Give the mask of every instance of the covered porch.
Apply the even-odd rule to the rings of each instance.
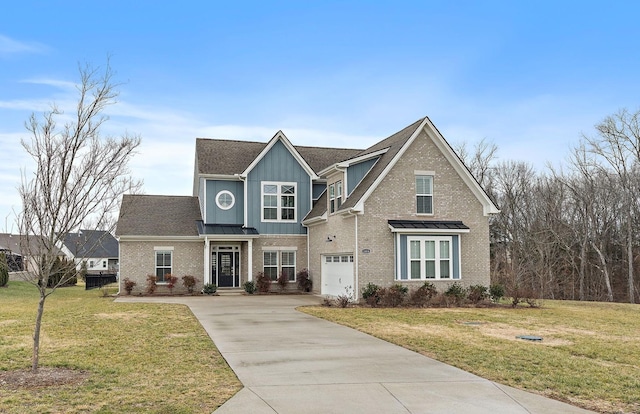
[[[221,289],[230,288],[240,288],[244,281],[252,281],[253,255],[253,241],[260,236],[255,228],[248,228],[241,225],[219,224],[206,224],[199,222],[198,227],[199,234],[204,240],[204,271],[203,282],[215,284]]]

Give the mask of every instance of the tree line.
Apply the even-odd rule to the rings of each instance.
[[[501,283],[510,291],[542,298],[558,299],[638,302],[640,288],[635,276],[638,267],[640,224],[638,217],[640,205],[640,111],[633,112],[623,109],[599,122],[592,134],[583,134],[578,144],[572,148],[565,164],[560,168],[547,167],[542,171],[535,170],[531,164],[521,161],[496,161],[497,146],[484,139],[471,150],[463,144],[457,146],[456,150],[471,172],[502,212],[490,218],[491,248],[491,283]]]

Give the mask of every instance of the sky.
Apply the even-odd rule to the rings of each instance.
[[[266,142],[281,129],[294,145],[365,148],[427,115],[450,143],[472,145],[483,139],[497,144],[499,160],[525,161],[538,169],[561,164],[583,134],[592,135],[596,124],[623,108],[640,110],[640,2],[628,1],[462,1],[349,1],[196,1],[166,2],[139,0],[99,2],[22,0],[3,4],[0,16],[0,232],[18,232],[13,220],[21,208],[17,188],[22,177],[33,176],[33,165],[19,142],[30,137],[24,126],[30,115],[42,116],[54,103],[68,114],[73,112],[80,64],[103,68],[108,59],[119,85],[118,104],[108,107],[104,135],[139,134],[143,141],[130,165],[133,177],[143,180],[145,194],[191,195],[195,139],[201,137]]]

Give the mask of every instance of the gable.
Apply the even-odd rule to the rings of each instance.
[[[431,122],[428,118],[424,118],[384,141],[391,141],[392,145],[387,153],[381,156],[380,160],[363,180],[366,185],[356,188],[357,198],[348,199],[342,206],[342,210],[351,209],[355,212],[363,212],[365,202],[399,160],[403,157],[415,140],[421,136],[434,144],[438,152],[443,156],[447,163],[462,180],[467,187],[482,206],[483,214],[485,215],[500,213],[495,205],[448,143]],[[391,155],[391,159],[385,157]]]
[[[261,155],[246,177],[247,197],[246,201],[247,217],[246,226],[255,228],[262,234],[305,234],[305,229],[301,226],[300,221],[311,208],[312,188],[312,180],[307,168],[299,163],[299,160],[282,141],[278,140],[270,146],[269,151]],[[262,182],[277,183],[295,183],[296,189],[296,222],[261,222]]]

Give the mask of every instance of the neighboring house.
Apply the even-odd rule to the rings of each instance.
[[[0,233],[0,252],[6,253],[5,254],[10,272],[20,271],[24,270],[23,260],[20,247],[20,236],[7,233]]]
[[[74,261],[79,270],[84,261],[87,267],[87,273],[91,274],[108,273],[117,273],[119,259],[118,242],[112,234],[107,231],[99,230],[81,230],[77,233],[68,233],[61,242],[59,246],[61,250],[67,258]]]
[[[31,271],[39,266],[41,252],[49,251],[45,246],[45,242],[42,237],[30,235],[29,236],[5,233],[0,233],[0,250],[4,250],[7,255],[13,258],[9,261],[10,271]],[[53,253],[58,257],[62,258],[65,254],[59,250],[59,248],[54,246]]]
[[[418,286],[429,280],[442,290],[455,281],[463,285],[489,284],[489,215],[499,211],[429,119],[423,118],[365,150],[294,146],[280,130],[268,143],[205,139],[197,139],[193,188],[193,196],[126,195],[123,199],[116,234],[119,240],[121,277],[135,281],[139,290],[144,287],[147,275],[155,275],[162,284],[166,274],[195,276],[202,282],[216,283],[220,288],[239,287],[262,271],[273,280],[284,273],[294,287],[298,271],[308,268],[313,281],[313,292],[334,296],[350,292],[356,299],[367,282],[385,286],[395,283]]]

